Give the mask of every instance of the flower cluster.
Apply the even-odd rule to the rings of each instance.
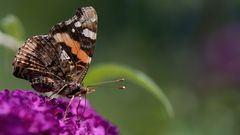
[[[77,108],[80,98],[75,98],[72,102],[67,113],[67,117],[65,118],[63,117],[70,99],[62,98],[57,98],[51,99],[45,96],[42,96],[30,91],[16,90],[11,92],[7,90],[0,91],[0,135],[63,135],[118,135],[119,133],[117,128],[105,120],[89,105],[88,101],[81,101],[80,107],[78,109],[79,113],[77,113]],[[79,117],[82,119],[79,122]]]
[[[207,69],[207,75],[214,75],[217,80],[222,79],[222,82],[225,83],[236,84],[236,86],[238,86],[240,79],[240,74],[239,70],[240,66],[240,45],[239,47],[240,42],[239,38],[240,30],[240,26],[237,22],[236,24],[228,24],[224,25],[217,29],[213,32],[206,36],[207,40],[205,42],[205,63],[201,64]],[[203,77],[206,78],[211,78],[209,77]]]

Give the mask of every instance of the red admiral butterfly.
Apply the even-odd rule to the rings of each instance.
[[[91,92],[91,89],[83,86],[82,82],[87,72],[94,51],[96,39],[97,26],[98,20],[96,12],[93,7],[84,7],[77,10],[75,15],[70,19],[66,21],[59,23],[53,27],[47,35],[40,35],[29,38],[18,51],[15,57],[13,64],[13,72],[14,76],[30,81],[32,86],[36,91],[43,92],[47,92],[51,91],[56,94],[69,97],[80,96],[85,95]]]

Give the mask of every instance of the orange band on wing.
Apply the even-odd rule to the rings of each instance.
[[[58,42],[64,42],[67,46],[71,48],[71,52],[76,55],[79,60],[85,63],[90,63],[91,59],[84,51],[80,49],[80,43],[71,38],[67,33],[58,33],[54,35],[54,39]]]

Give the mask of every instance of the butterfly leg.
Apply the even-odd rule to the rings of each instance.
[[[75,97],[75,95],[73,95],[70,100],[64,113],[64,120],[66,120],[67,114],[70,108],[72,102]]]
[[[81,106],[81,102],[82,100],[81,99],[82,95],[79,95],[79,99],[80,97],[78,104],[78,105],[76,109],[77,119],[78,124],[80,124],[80,121],[83,120],[85,111],[86,109],[86,95],[83,95],[84,103],[83,109],[81,113],[79,115],[79,111],[77,110],[79,110]]]
[[[64,89],[67,85],[66,83],[63,87],[62,85],[62,88],[58,90],[53,92],[49,97],[51,98],[52,96],[57,95],[64,90]]]

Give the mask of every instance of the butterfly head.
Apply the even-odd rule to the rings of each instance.
[[[90,87],[85,87],[81,84],[73,82],[66,84],[59,94],[62,95],[64,95],[68,97],[77,96],[84,96],[89,94],[95,91],[96,90]]]

